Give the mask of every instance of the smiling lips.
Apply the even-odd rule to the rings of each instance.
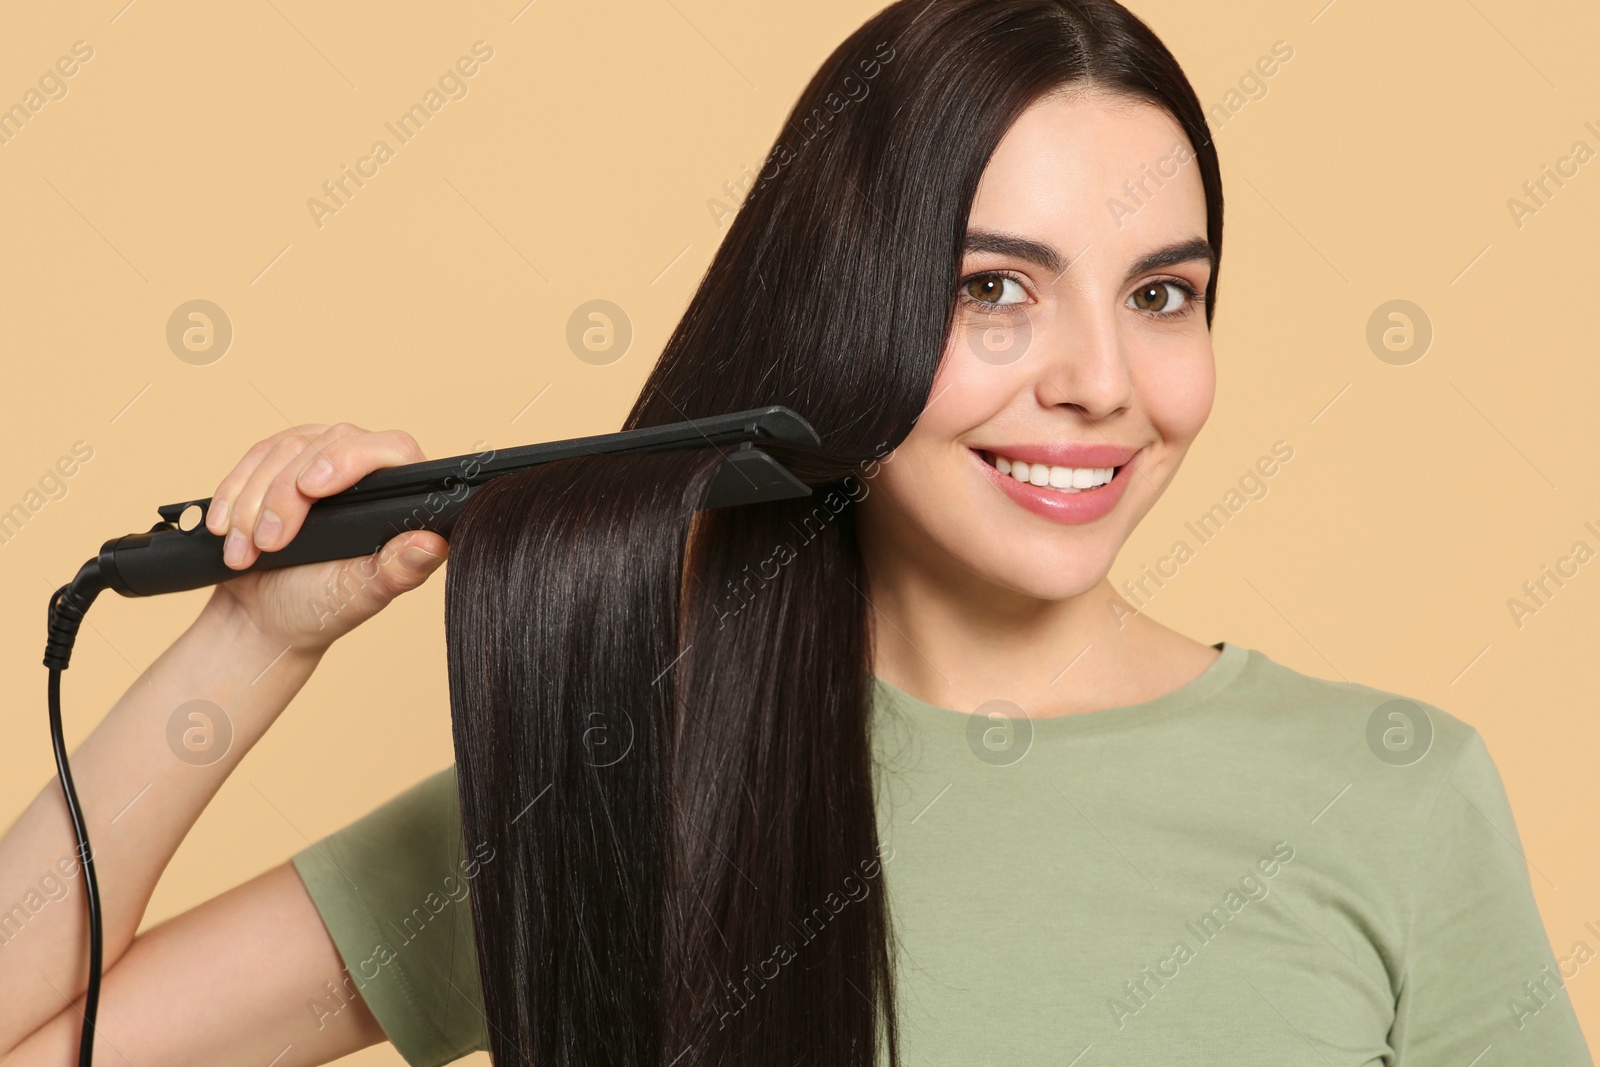
[[[1080,446],[1005,445],[971,451],[985,473],[999,489],[1024,508],[1049,520],[1070,524],[1083,524],[1100,518],[1116,505],[1130,477],[1134,458],[1140,450],[1108,446]]]

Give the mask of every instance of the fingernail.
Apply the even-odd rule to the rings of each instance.
[[[226,527],[226,522],[229,510],[229,500],[225,499],[213,499],[208,512],[207,523],[208,529],[216,532]]]
[[[333,464],[324,456],[320,456],[301,474],[300,483],[303,488],[312,489],[324,487],[334,473]]]
[[[415,570],[423,570],[429,568],[442,557],[412,545],[402,551],[401,558],[408,568]]]
[[[242,563],[247,543],[244,534],[239,529],[235,528],[230,530],[225,540],[223,556],[226,564],[230,566],[236,566]]]
[[[256,545],[264,550],[274,543],[282,528],[281,519],[270,509],[263,509],[260,516],[255,530],[254,539]]]

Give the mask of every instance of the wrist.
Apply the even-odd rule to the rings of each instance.
[[[210,639],[225,645],[236,662],[257,664],[257,670],[265,670],[270,663],[279,667],[302,668],[306,674],[316,667],[327,645],[294,644],[286,638],[263,631],[250,613],[219,584],[191,628],[195,631],[204,631]]]

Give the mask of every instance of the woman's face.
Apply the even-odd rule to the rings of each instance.
[[[1025,112],[1003,138],[985,170],[970,216],[955,321],[927,406],[911,432],[879,470],[861,507],[874,566],[914,569],[937,580],[965,584],[973,577],[1033,598],[1060,599],[1083,593],[1100,583],[1129,534],[1169,483],[1211,409],[1216,375],[1203,302],[1210,271],[1203,186],[1190,145],[1179,126],[1159,108],[1098,93],[1043,100]]]

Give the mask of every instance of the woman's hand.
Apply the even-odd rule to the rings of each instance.
[[[249,567],[263,552],[281,550],[298,532],[313,501],[348,488],[375,469],[420,461],[426,458],[411,435],[401,430],[368,431],[347,422],[333,425],[309,424],[282,431],[254,444],[217,487],[204,520],[209,531],[225,536],[224,559],[230,568]],[[244,574],[215,586],[214,597],[243,612],[265,637],[302,650],[320,651],[388,604],[396,596],[421,584],[444,559],[449,545],[437,532],[414,530],[395,536],[373,555]]]

